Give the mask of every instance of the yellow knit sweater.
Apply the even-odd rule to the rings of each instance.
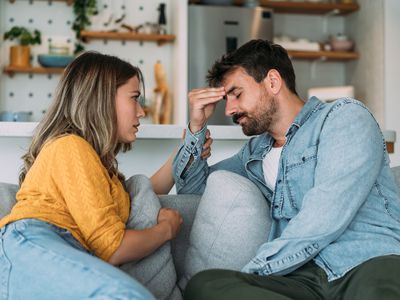
[[[46,143],[43,147],[27,175],[16,197],[18,201],[9,215],[0,220],[0,228],[11,222],[22,219],[33,218],[45,221],[70,231],[73,236],[85,247],[107,262],[120,244],[124,235],[125,225],[129,217],[130,199],[116,175],[111,178],[102,164],[98,155],[88,142],[82,138],[75,135],[66,135]]]

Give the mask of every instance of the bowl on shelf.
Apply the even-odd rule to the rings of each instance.
[[[331,37],[330,41],[330,45],[333,51],[349,51],[353,50],[354,46],[354,42],[346,36],[340,33],[336,35]]]
[[[331,40],[330,43],[331,47],[333,51],[349,51],[353,50],[354,45],[353,41],[349,40]]]
[[[41,66],[51,68],[62,68],[67,66],[75,57],[72,55],[65,55],[45,54],[39,54],[38,57],[38,61]]]

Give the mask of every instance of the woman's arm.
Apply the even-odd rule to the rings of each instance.
[[[110,258],[108,262],[114,265],[119,265],[128,262],[138,260],[149,255],[157,249],[167,241],[176,237],[183,221],[178,211],[167,208],[161,208],[158,217],[158,224],[150,228],[142,230],[126,229],[120,245]]]
[[[150,179],[155,193],[158,194],[168,194],[172,188],[175,182],[174,182],[172,166],[172,162],[176,154],[177,148],[176,148],[168,159],[164,164]],[[201,156],[203,160],[211,156],[211,145],[213,140],[210,136],[209,130],[207,130],[206,135],[206,141],[203,147],[203,150]],[[185,131],[184,134],[185,136]]]

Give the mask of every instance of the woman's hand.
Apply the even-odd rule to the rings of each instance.
[[[168,225],[169,229],[168,240],[176,238],[180,230],[181,225],[183,222],[183,220],[178,211],[170,208],[161,208],[158,215],[158,224],[164,224]]]
[[[126,229],[120,245],[113,254],[109,260],[109,263],[117,266],[124,263],[141,259],[149,255],[166,242],[174,238],[178,235],[183,220],[178,211],[168,208],[161,208],[157,218],[158,224],[152,227],[140,230],[132,229]]]
[[[206,134],[206,138],[201,155],[201,157],[204,161],[205,160],[211,156],[211,146],[213,142],[213,140],[210,135],[210,132],[207,128]]]

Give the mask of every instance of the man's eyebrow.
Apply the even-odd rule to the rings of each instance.
[[[238,89],[240,88],[236,86],[232,86],[227,92],[226,94],[231,94],[237,89]]]

